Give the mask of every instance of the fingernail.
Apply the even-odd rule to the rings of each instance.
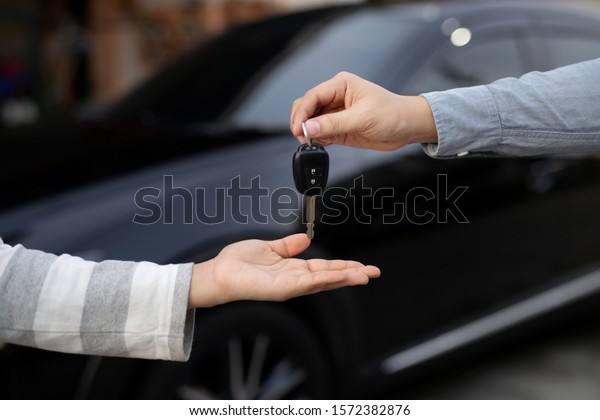
[[[308,136],[312,137],[316,137],[319,136],[320,132],[320,125],[318,121],[312,120],[310,120],[305,123],[305,125]]]

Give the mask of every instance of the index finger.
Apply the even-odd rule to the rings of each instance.
[[[345,95],[347,86],[345,79],[338,74],[333,78],[326,81],[307,91],[303,97],[296,100],[293,104],[290,119],[290,128],[295,137],[300,137],[303,135],[301,124],[311,118],[319,114],[323,108],[339,107],[344,105]]]

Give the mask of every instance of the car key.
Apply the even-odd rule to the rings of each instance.
[[[327,182],[329,166],[329,157],[323,145],[313,144],[307,133],[303,122],[302,126],[307,143],[299,146],[293,157],[293,173],[295,185],[298,192],[305,196],[306,203],[307,235],[312,240],[314,236],[314,225],[316,216],[315,212],[316,202],[316,197],[322,194]]]

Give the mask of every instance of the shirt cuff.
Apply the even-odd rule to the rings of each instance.
[[[447,91],[426,93],[421,95],[428,101],[433,114],[438,134],[438,144],[423,144],[423,150],[430,156],[436,158],[451,158],[467,156],[483,156],[496,155],[493,151],[500,141],[502,133],[498,111],[492,95],[486,86],[477,86],[473,87],[453,89]]]
[[[171,360],[178,361],[187,361],[190,357],[193,339],[195,313],[195,309],[188,309],[189,294],[193,263],[179,265],[173,303],[172,320],[172,325],[171,330],[174,334],[171,338],[172,342],[170,346],[171,350]]]
[[[193,338],[194,320],[194,310],[188,310],[188,298],[193,264],[169,265],[159,265],[147,262],[142,262],[137,264],[131,287],[129,309],[125,331],[125,340],[129,357],[136,357],[150,359],[159,359],[175,361],[187,361],[190,355]]]

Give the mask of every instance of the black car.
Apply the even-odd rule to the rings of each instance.
[[[328,292],[279,303],[239,302],[197,311],[195,343],[189,363],[179,363],[68,355],[9,345],[0,349],[0,388],[3,398],[334,398],[375,397],[387,386],[401,386],[486,354],[490,349],[514,345],[521,336],[550,333],[557,324],[570,326],[583,316],[598,316],[594,306],[600,296],[600,163],[597,156],[433,160],[415,146],[387,153],[330,146],[329,187],[320,201],[315,241],[304,256],[355,259],[381,267],[383,275],[368,286]],[[301,217],[302,200],[293,190],[291,159],[298,144],[289,132],[290,103],[315,84],[348,70],[398,93],[409,94],[484,83],[534,70],[544,70],[600,56],[600,10],[588,7],[551,5],[541,2],[452,2],[397,5],[332,7],[287,15],[234,29],[196,50],[112,106],[85,110],[67,122],[12,131],[10,141],[3,140],[0,235],[5,242],[54,253],[68,253],[90,259],[148,260],[160,263],[195,261],[210,257],[231,242],[253,237],[267,239],[305,230]],[[231,187],[245,194],[230,195]]]

